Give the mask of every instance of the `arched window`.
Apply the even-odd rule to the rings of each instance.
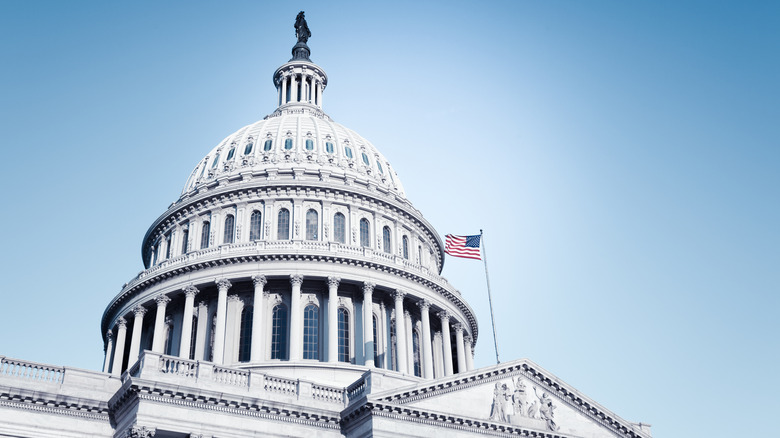
[[[244,152],[244,155],[247,155],[251,153],[253,148],[253,142],[250,141],[250,142],[246,144]]]
[[[345,216],[341,213],[336,213],[334,216],[334,221],[333,225],[334,229],[334,237],[335,241],[343,244],[346,243],[346,229]]]
[[[165,258],[166,259],[170,259],[171,253],[171,235],[170,233],[165,236],[166,253]]]
[[[226,161],[231,161],[234,157],[235,151],[235,147],[229,150],[228,155],[226,159]]]
[[[188,251],[189,230],[190,229],[184,229],[182,232],[182,239],[181,254],[186,254]]]
[[[391,245],[391,232],[389,227],[385,226],[384,228],[383,226],[383,246],[384,252],[389,254],[392,252]]]
[[[348,159],[352,159],[353,157],[352,149],[348,146],[345,146],[345,154]]]
[[[217,153],[212,163],[212,169],[217,167],[217,166],[219,159],[220,155],[221,154]]]
[[[402,241],[402,247],[403,255],[404,259],[409,259],[409,241],[407,236],[403,236]]]
[[[250,359],[250,355],[252,338],[253,306],[245,306],[241,313],[240,326],[239,348],[239,352],[238,356],[239,362],[248,362]]]
[[[343,362],[350,362],[350,338],[349,315],[348,311],[344,308],[338,308],[338,361]]]
[[[210,222],[206,221],[204,221],[202,225],[201,240],[201,249],[205,249],[209,247],[210,227]]]
[[[423,259],[422,246],[420,245],[418,245],[418,264],[422,264],[423,263]]]
[[[170,317],[166,317],[165,324],[165,333],[164,354],[168,355],[172,355],[173,343],[173,323]]]
[[[380,174],[384,174],[383,169],[379,161],[377,161],[376,164],[378,169],[380,173]]]
[[[293,141],[291,138],[287,138],[286,140],[285,138],[284,148],[287,150],[289,150],[293,148]]]
[[[272,323],[271,346],[271,359],[287,359],[287,319],[288,321],[287,308],[282,304],[277,304],[272,311]]]
[[[304,312],[303,357],[303,359],[310,359],[317,360],[319,348],[318,337],[319,308],[315,304],[310,304],[305,307]]]
[[[366,247],[370,247],[370,228],[369,221],[363,217],[360,221],[360,240],[361,246]]]
[[[312,209],[307,211],[306,216],[306,240],[318,240],[318,212]]]
[[[214,353],[214,346],[216,331],[216,322],[217,314],[213,314],[211,321],[211,332],[209,340],[209,350],[208,361],[213,361]]]
[[[290,212],[286,208],[282,208],[278,214],[277,237],[278,240],[290,240]]]
[[[273,141],[271,139],[267,139],[264,144],[264,151],[269,151],[272,149],[272,145]]]
[[[314,149],[314,145],[313,140],[309,139],[306,139],[305,144],[306,151],[307,150],[311,151]]]
[[[377,320],[377,316],[373,314],[372,318],[373,332],[373,347],[374,361],[375,367],[379,368],[383,368],[380,362],[378,343],[378,338],[377,327],[378,325]]]
[[[223,243],[227,244],[231,244],[234,242],[235,226],[235,219],[233,215],[227,215],[225,219],[225,226],[224,230]]]
[[[420,337],[418,331],[414,329],[412,339],[413,354],[414,374],[416,376],[421,377],[421,364],[420,341]]]
[[[262,220],[262,214],[259,210],[255,210],[251,215],[250,220],[250,241],[258,240],[261,238]]]
[[[364,153],[362,153],[362,157],[363,161],[366,166],[370,166],[370,164],[368,156]]]
[[[334,150],[334,148],[333,143],[330,142],[326,142],[326,152],[329,154],[333,154]]]

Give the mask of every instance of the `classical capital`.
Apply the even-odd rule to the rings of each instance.
[[[144,426],[133,426],[129,429],[128,429],[125,435],[125,438],[151,438],[155,436],[156,430],[155,428],[148,428]]]
[[[145,307],[139,305],[133,309],[133,312],[136,317],[142,317],[146,314],[147,310]]]
[[[437,332],[434,333],[433,339],[436,340],[441,340],[442,338],[442,333],[437,331]]]
[[[166,306],[171,300],[167,295],[163,294],[155,298],[156,304],[157,302],[158,307],[162,306]]]
[[[208,302],[204,300],[203,300],[198,303],[198,307],[207,308],[208,306]]]
[[[341,279],[341,278],[334,276],[329,276],[327,280],[328,282],[328,286],[331,287],[338,287],[340,283]]]
[[[106,333],[106,337],[108,342],[111,342],[113,338],[113,332],[110,330],[109,329]]]
[[[242,301],[239,296],[240,295],[234,294],[232,295],[228,295],[227,299],[228,299],[229,302],[235,302]]]
[[[437,316],[441,319],[442,323],[443,324],[447,323],[452,316],[453,315],[449,312],[445,310],[444,310],[437,313]]]
[[[199,289],[198,289],[193,285],[189,285],[182,289],[182,290],[185,294],[186,297],[193,297],[197,294],[199,293]]]
[[[364,282],[363,287],[364,294],[365,293],[371,293],[374,289],[376,285],[372,282]]]
[[[408,294],[407,293],[399,289],[396,289],[393,293],[393,295],[396,301],[403,301],[404,297]]]
[[[466,334],[464,337],[464,342],[468,344],[469,346],[473,346],[473,339],[471,336],[471,335]]]
[[[232,287],[232,283],[226,278],[218,278],[220,279],[215,279],[215,282],[220,290],[226,290]]]
[[[257,274],[252,276],[253,283],[256,288],[258,286],[263,287],[267,284],[267,280],[265,275],[261,274]]]
[[[170,316],[166,316],[164,320],[164,324],[167,325],[173,325],[173,318]]]
[[[424,300],[421,300],[416,303],[419,308],[420,308],[421,312],[425,312],[429,311],[431,304],[428,300],[422,299]]]
[[[404,310],[404,317],[407,318],[411,318],[411,314],[410,313],[408,310]]]
[[[117,325],[119,329],[126,329],[127,325],[127,321],[122,317],[121,317],[117,319]]]
[[[463,324],[459,323],[455,323],[453,326],[453,327],[457,334],[457,332],[461,332],[465,329],[464,328]]]
[[[302,284],[303,280],[303,275],[299,274],[291,274],[290,277],[291,284],[295,286],[299,286]]]

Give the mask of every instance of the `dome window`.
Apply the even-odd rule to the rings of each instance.
[[[219,160],[220,155],[218,152],[217,155],[215,157],[211,167],[214,168],[216,168],[217,165]]]
[[[273,141],[270,139],[269,139],[265,141],[264,146],[264,151],[266,151],[266,152],[271,150]]]
[[[353,159],[353,155],[352,150],[349,146],[345,146],[345,153],[348,159]]]
[[[234,157],[235,152],[235,148],[231,148],[228,153],[228,155],[226,159],[226,161],[231,161]]]
[[[251,153],[253,148],[253,142],[250,142],[245,146],[244,155],[247,155]]]
[[[362,153],[362,157],[363,161],[364,162],[366,166],[370,166],[370,163],[368,157],[365,153]]]
[[[287,138],[286,140],[285,138],[285,143],[284,148],[287,150],[289,150],[293,148],[293,141],[291,138]]]
[[[377,166],[378,170],[379,170],[380,174],[383,174],[383,169],[380,163],[378,161],[376,162]]]
[[[370,247],[370,225],[368,220],[364,218],[359,221],[360,229],[360,243],[362,247]]]
[[[329,154],[333,154],[334,150],[334,148],[333,143],[330,142],[326,142],[326,152]]]
[[[306,139],[305,146],[306,150],[312,151],[314,148],[313,140],[309,139]]]

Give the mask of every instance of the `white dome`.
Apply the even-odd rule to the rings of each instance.
[[[202,186],[224,178],[228,180],[248,173],[273,179],[277,175],[328,171],[330,176],[348,178],[384,187],[405,198],[400,180],[389,162],[370,142],[355,132],[335,122],[314,105],[297,103],[280,106],[275,112],[264,119],[244,127],[224,139],[203,158],[192,172],[182,192],[183,197]]]

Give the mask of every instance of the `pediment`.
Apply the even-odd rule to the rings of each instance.
[[[419,384],[414,386],[373,394],[368,399],[381,403],[390,403],[418,411],[442,412],[455,417],[495,423],[520,429],[552,433],[558,435],[587,438],[618,437],[650,438],[650,434],[641,430],[635,425],[618,417],[527,359],[521,359]]]

